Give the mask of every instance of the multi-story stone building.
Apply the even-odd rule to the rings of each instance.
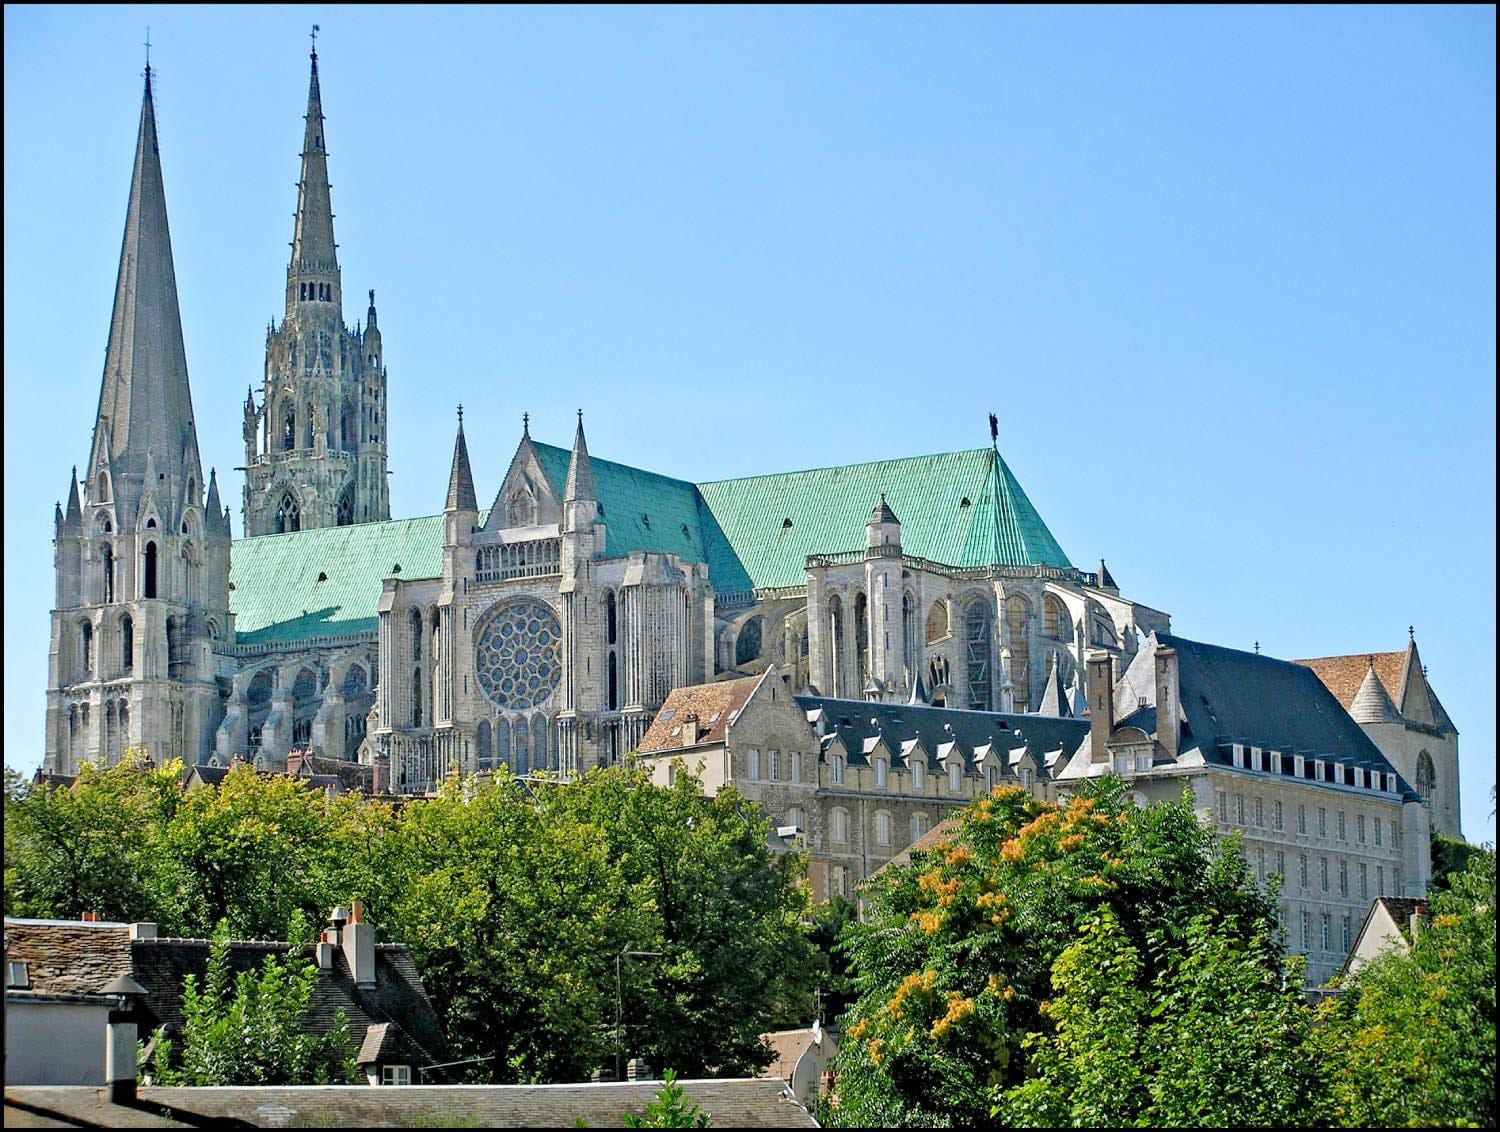
[[[772,666],[764,674],[673,690],[639,745],[638,759],[662,786],[673,783],[679,767],[692,772],[711,795],[728,784],[765,809],[783,836],[794,840],[809,853],[809,878],[816,898],[855,896],[857,885],[944,819],[1001,784],[1019,785],[1046,797],[1054,772],[1068,761],[1089,732],[1088,722],[1079,719],[792,695],[789,676]]]
[[[1238,833],[1247,860],[1262,881],[1278,875],[1289,950],[1308,956],[1308,981],[1319,985],[1338,971],[1372,897],[1424,895],[1430,876],[1430,821],[1425,803],[1309,669],[1299,664],[1160,634],[1150,636],[1117,682],[1111,656],[1093,653],[1089,658],[1089,734],[1055,778],[1058,791],[1083,778],[1112,773],[1122,775],[1142,803],[1178,797],[1186,782],[1199,809],[1222,836]]]

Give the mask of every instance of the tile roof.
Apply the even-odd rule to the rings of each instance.
[[[957,834],[961,825],[960,817],[954,816],[945,819],[930,829],[919,838],[893,857],[881,868],[898,867],[910,863],[914,854],[929,852],[949,843]]]
[[[764,676],[750,677],[673,689],[636,749],[641,752],[653,754],[683,747],[682,725],[686,714],[697,714],[699,721],[698,745],[724,742],[730,717],[742,709]]]
[[[919,738],[934,768],[946,744],[955,743],[968,764],[972,764],[976,750],[993,747],[1005,767],[1010,768],[1009,752],[1023,747],[1034,755],[1039,766],[1046,766],[1046,754],[1061,750],[1063,760],[1070,759],[1089,732],[1089,721],[1027,714],[994,713],[925,706],[799,696],[796,701],[807,711],[821,710],[825,735],[837,735],[849,752],[851,765],[866,764],[866,750],[883,737],[898,766],[905,762],[902,745]]]
[[[6,917],[4,923],[4,945],[7,960],[27,962],[30,986],[26,990],[34,995],[96,995],[110,981],[131,971],[131,944],[129,926],[123,923],[34,920]]]
[[[170,1088],[142,1087],[135,1108],[108,1104],[105,1091],[95,1087],[6,1087],[4,1126],[181,1127],[240,1121],[252,1126],[401,1127],[425,1126],[530,1127],[572,1127],[582,1120],[590,1127],[622,1127],[625,1112],[640,1114],[662,1086],[660,1082],[512,1086],[381,1087],[355,1086]],[[689,1103],[698,1105],[716,1127],[818,1128],[809,1112],[794,1100],[783,1081],[771,1079],[679,1081]]]
[[[765,1033],[762,1037],[772,1049],[772,1060],[760,1074],[761,1078],[774,1078],[790,1082],[797,1063],[804,1054],[816,1044],[813,1030],[806,1028]]]
[[[1399,700],[1402,690],[1401,680],[1405,651],[1365,654],[1356,654],[1295,660],[1291,662],[1312,669],[1322,682],[1346,709],[1351,708],[1372,661],[1378,678],[1393,701]]]

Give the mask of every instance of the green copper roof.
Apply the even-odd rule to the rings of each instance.
[[[609,558],[639,551],[676,554],[688,562],[708,563],[713,588],[720,593],[804,584],[808,554],[862,550],[868,516],[883,492],[900,521],[903,552],[962,568],[992,565],[1071,565],[1005,464],[992,448],[974,450],[695,484],[596,458],[591,461]],[[280,642],[373,630],[383,580],[395,573],[406,579],[437,577],[442,569],[442,516],[433,516],[240,539],[233,544],[231,602],[239,643]],[[570,450],[532,441],[544,474],[559,497],[564,493]]]
[[[442,515],[360,524],[238,539],[232,545],[230,610],[235,613],[237,643],[293,642],[313,637],[373,631],[377,626],[376,605],[386,577],[423,578],[439,576],[442,569]]]
[[[882,493],[901,523],[901,545],[906,554],[961,567],[993,565],[1071,565],[1007,467],[992,448],[705,483],[698,487],[712,516],[755,587],[781,587],[804,583],[806,555],[863,549],[867,519]],[[721,583],[718,563],[709,561],[716,590],[734,589]]]

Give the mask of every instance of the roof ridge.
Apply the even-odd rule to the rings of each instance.
[[[936,457],[973,455],[989,453],[992,449],[985,447],[979,448],[931,452],[891,458],[835,464],[776,472],[760,473],[721,479],[698,481],[697,486],[714,485],[741,482],[755,479],[778,478],[793,475],[799,475],[822,471],[831,471],[931,459]]]

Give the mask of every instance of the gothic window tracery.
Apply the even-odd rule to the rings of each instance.
[[[736,640],[735,659],[736,668],[758,658],[762,651],[762,620],[759,616],[751,618],[742,625]]]
[[[534,707],[549,698],[560,681],[560,625],[552,610],[540,602],[527,600],[501,606],[485,617],[475,628],[475,667],[481,690],[498,707],[516,710]]]
[[[1007,642],[1011,655],[1010,678],[1014,691],[1014,711],[1024,712],[1029,702],[1029,639],[1030,605],[1021,594],[1011,594],[1006,598]]]
[[[507,501],[507,525],[512,528],[536,525],[536,504],[534,496],[527,486],[516,489]]]
[[[300,508],[296,499],[291,491],[287,490],[283,494],[277,508],[275,519],[275,528],[277,533],[288,533],[300,530]]]
[[[1435,792],[1436,784],[1436,777],[1435,766],[1430,755],[1426,750],[1421,750],[1418,756],[1416,774],[1416,789],[1425,801],[1430,802]]]
[[[930,608],[927,616],[925,630],[925,643],[929,645],[936,643],[949,635],[950,629],[948,604],[946,600],[940,600],[934,602]]]
[[[844,695],[844,665],[843,654],[844,648],[842,602],[836,593],[829,600],[828,613],[830,636],[830,673],[831,695],[838,697]]]
[[[1046,594],[1043,600],[1043,634],[1050,639],[1058,639],[1065,640],[1071,638],[1071,624],[1064,604],[1052,594]]]
[[[855,595],[854,604],[855,664],[856,687],[852,690],[855,696],[862,694],[868,680],[869,666],[869,629],[868,602],[866,596],[862,591]]]
[[[991,711],[991,614],[988,604],[981,599],[973,602],[965,612],[965,631],[967,679],[969,707],[974,710]]]
[[[336,509],[336,526],[351,525],[354,521],[354,487],[352,481],[344,487],[339,496]]]
[[[291,451],[295,449],[296,426],[296,412],[294,404],[289,401],[284,404],[282,412],[282,422],[281,445],[283,451]]]

